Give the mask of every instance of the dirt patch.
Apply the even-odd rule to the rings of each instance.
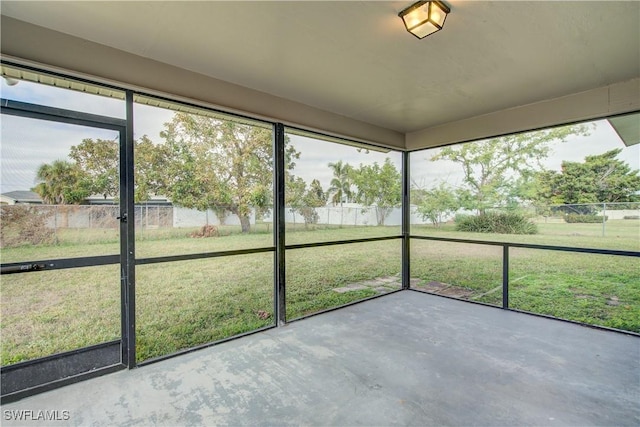
[[[380,294],[387,293],[401,288],[402,284],[401,278],[398,274],[394,276],[389,276],[358,282],[348,284],[342,287],[334,288],[333,291],[339,293],[344,293],[357,290],[370,289]],[[411,288],[424,291],[430,293],[452,297],[462,299],[469,299],[474,295],[474,291],[461,287],[445,283],[435,281],[425,282],[418,278],[410,278],[410,284]]]
[[[465,288],[444,283],[435,281],[429,281],[431,282],[419,284],[412,287],[416,288],[415,289],[424,291],[430,293],[463,299],[469,299],[474,293],[474,292]]]
[[[401,279],[399,275],[387,276],[348,284],[345,286],[333,289],[334,292],[340,293],[344,293],[352,291],[367,289],[373,290],[379,294],[387,293],[401,288]]]

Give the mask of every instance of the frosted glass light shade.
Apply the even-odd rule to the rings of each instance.
[[[401,11],[397,16],[401,17],[407,30],[419,39],[421,39],[442,29],[447,15],[451,9],[441,1],[420,1]]]

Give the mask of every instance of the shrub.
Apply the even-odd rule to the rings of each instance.
[[[623,219],[628,220],[636,220],[640,219],[640,216],[638,215],[626,215],[628,216],[624,216]]]
[[[489,212],[478,216],[460,215],[456,216],[456,231],[506,234],[538,234],[537,226],[529,220],[524,215],[517,213],[501,213]]]
[[[604,218],[600,215],[590,214],[566,214],[564,218],[566,223],[602,223]],[[605,216],[604,220],[606,221],[608,220],[608,216]]]
[[[298,208],[298,212],[303,216],[305,223],[305,227],[307,227],[309,223],[310,224],[317,224],[319,220],[319,215],[314,207],[305,206],[303,207]]]
[[[467,221],[470,219],[468,218],[473,218],[474,216],[475,215],[463,214],[459,213],[454,215],[454,223],[456,224]]]
[[[47,226],[47,221],[52,215],[54,211],[44,208],[25,205],[12,205],[8,206],[2,206],[1,210],[0,243],[0,247],[4,248],[9,247],[14,247],[28,244],[32,245],[47,244],[55,243],[55,231],[51,228]]]

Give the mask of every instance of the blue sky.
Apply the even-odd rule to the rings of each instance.
[[[35,172],[40,165],[58,159],[66,159],[70,147],[80,143],[83,138],[116,139],[117,133],[109,131],[2,115],[0,119],[1,141],[0,185],[2,193],[17,190],[27,190],[35,185]],[[319,179],[324,189],[328,188],[332,175],[327,163],[342,160],[356,166],[360,164],[382,163],[388,156],[400,171],[401,155],[396,152],[383,153],[374,151],[368,152],[351,147],[294,135],[290,135],[291,142],[301,154],[294,173],[309,182],[315,178]],[[124,101],[22,81],[14,86],[8,86],[5,80],[1,78],[0,95],[5,98],[121,118],[125,116]],[[620,158],[636,169],[640,168],[640,144],[632,147],[625,147],[607,121],[597,121],[590,135],[586,137],[571,137],[567,142],[554,144],[554,153],[542,163],[547,169],[559,170],[562,160],[582,161],[586,155],[603,153],[614,148],[624,148]],[[461,184],[462,175],[458,165],[444,161],[432,162],[427,160],[435,153],[434,149],[413,153],[411,157],[412,181],[426,189],[443,179],[454,186]],[[137,104],[134,111],[134,138],[147,134],[156,144],[162,141],[159,135],[164,123],[170,121],[173,113],[168,110]]]

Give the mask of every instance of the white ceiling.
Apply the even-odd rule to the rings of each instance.
[[[483,2],[449,1],[451,12],[442,31],[420,40],[406,32],[396,13],[411,4],[411,0],[399,2],[372,1],[162,2],[29,2],[2,1],[1,14],[240,85],[403,133],[415,131],[504,109],[600,87],[640,76],[640,2]]]

